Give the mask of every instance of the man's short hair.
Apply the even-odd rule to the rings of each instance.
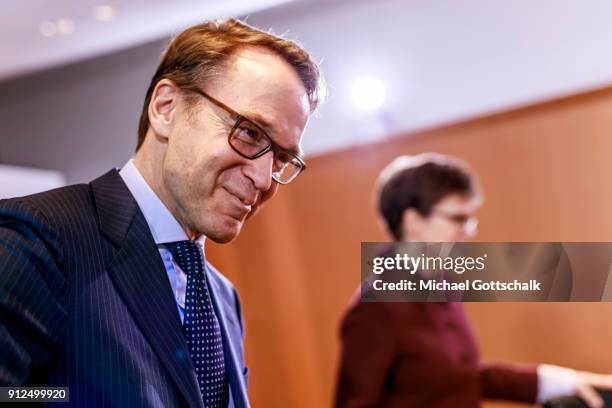
[[[404,211],[410,208],[415,208],[422,216],[429,216],[436,204],[449,195],[457,194],[472,198],[480,197],[480,190],[477,178],[472,172],[466,163],[456,158],[434,153],[424,153],[416,156],[400,156],[385,167],[378,177],[376,195],[378,212],[385,223],[388,230],[396,240],[402,240],[402,219]]]
[[[137,151],[143,143],[149,126],[148,108],[154,88],[161,79],[169,79],[179,88],[186,91],[194,90],[218,73],[223,63],[235,52],[241,48],[249,46],[262,47],[275,53],[293,67],[304,85],[309,99],[310,111],[314,112],[324,92],[323,81],[318,67],[306,51],[295,42],[264,32],[235,19],[211,21],[190,27],[170,42],[150,83],[145,99],[139,122]]]

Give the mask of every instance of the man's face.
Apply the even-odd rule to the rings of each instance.
[[[409,230],[406,236],[412,241],[419,242],[462,242],[470,239],[474,237],[477,231],[477,224],[476,213],[481,204],[480,198],[476,198],[458,194],[451,194],[440,200],[433,208],[429,216],[424,217],[419,214],[413,215],[407,226]]]
[[[180,223],[191,231],[203,234],[216,242],[228,242],[236,237],[247,217],[253,214],[258,206],[276,193],[278,186],[272,179],[272,165],[273,155],[271,151],[254,160],[244,158],[235,152],[228,143],[228,136],[236,118],[202,97],[195,107],[177,108],[176,123],[169,135],[166,153],[162,165],[162,187],[165,191],[167,204]],[[306,91],[295,70],[280,57],[264,49],[258,48],[243,48],[230,57],[221,76],[204,88],[207,93],[235,111],[261,125],[275,143],[288,151],[299,154],[301,137],[309,116],[309,107]]]

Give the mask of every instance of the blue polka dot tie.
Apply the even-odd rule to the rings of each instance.
[[[198,244],[192,241],[180,241],[166,244],[178,266],[188,275],[185,303],[185,311],[183,328],[193,363],[195,367],[197,378],[206,408],[216,408],[227,407],[227,384],[221,330],[212,303],[207,283],[206,275],[203,270],[203,261],[202,252]]]

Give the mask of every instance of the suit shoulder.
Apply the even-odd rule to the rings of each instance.
[[[420,302],[389,302],[382,299],[378,299],[366,301],[362,300],[361,286],[353,294],[342,317],[340,328],[341,332],[352,326],[360,326],[373,328],[380,326],[386,328],[399,327],[407,321],[412,321],[414,317],[423,314],[422,310],[425,305]]]
[[[86,203],[91,202],[91,190],[89,184],[76,184],[59,188],[28,196],[21,197],[21,200],[34,206],[40,209],[47,214],[52,215],[65,213],[66,211],[74,208],[81,207]]]
[[[67,230],[74,229],[74,223],[76,218],[83,218],[84,213],[91,217],[95,210],[90,200],[90,189],[86,184],[63,187],[32,195],[0,200],[0,231],[5,238],[16,233],[28,242],[42,241],[52,252],[61,253],[61,241]]]
[[[0,217],[13,217],[33,215],[43,216],[50,220],[54,218],[69,216],[74,208],[83,208],[83,205],[91,201],[90,197],[91,195],[89,186],[86,184],[76,184],[47,191],[31,195],[0,200]]]

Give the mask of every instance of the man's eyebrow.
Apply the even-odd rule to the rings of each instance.
[[[260,113],[254,112],[249,112],[243,115],[243,116],[263,129],[269,136],[272,131],[273,131],[273,127],[271,123],[263,117]]]
[[[256,112],[250,112],[242,116],[245,118],[259,126],[264,130],[273,143],[281,148],[285,151],[295,155],[301,158],[303,154],[303,152],[300,146],[295,147],[291,148],[287,148],[281,145],[275,140],[273,139],[271,134],[273,130],[273,127],[270,122],[265,119],[262,115]]]

